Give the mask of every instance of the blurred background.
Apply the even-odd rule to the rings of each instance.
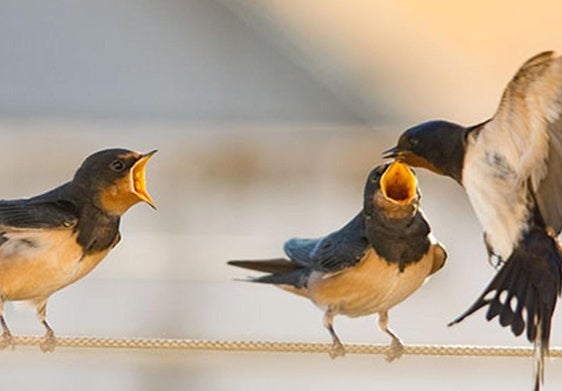
[[[507,82],[526,59],[543,50],[562,50],[562,5],[559,1],[538,0],[523,4],[504,1],[362,0],[350,2],[331,0],[236,0],[0,1],[0,175],[2,199],[35,195],[70,179],[82,160],[93,151],[118,146],[143,151],[160,150],[148,167],[148,187],[159,208],[156,212],[143,204],[131,209],[122,220],[123,241],[90,276],[54,295],[49,302],[49,320],[60,336],[148,337],[242,340],[329,342],[320,311],[309,302],[272,287],[233,281],[249,274],[224,265],[228,259],[279,257],[285,240],[292,236],[317,237],[343,226],[361,207],[364,179],[405,128],[427,119],[442,118],[469,125],[491,117]],[[527,389],[531,386],[532,359],[406,357],[389,365],[380,356],[351,356],[333,361],[326,355],[92,350],[62,349],[43,355],[36,348],[17,347],[15,351],[0,351],[0,380],[14,389],[191,390],[321,389],[326,390],[440,390]],[[414,295],[390,312],[390,325],[407,344],[449,344],[528,345],[478,313],[452,329],[445,325],[469,306],[496,272],[487,264],[480,228],[461,189],[453,181],[418,171],[423,197],[422,206],[438,239],[446,245],[450,256],[447,265]],[[337,318],[335,325],[344,343],[388,343],[373,317],[357,319]],[[30,307],[8,303],[5,315],[15,335],[44,333]],[[547,366],[545,391],[562,387],[562,362],[553,359]],[[559,312],[554,319],[552,346],[562,345],[562,320]]]

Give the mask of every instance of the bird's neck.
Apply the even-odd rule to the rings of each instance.
[[[476,125],[458,130],[451,135],[452,142],[450,143],[451,147],[445,151],[445,157],[442,164],[443,170],[443,174],[452,178],[462,186],[463,184],[463,175],[464,163],[468,140],[470,137],[477,138],[480,131],[486,123],[487,123],[491,120],[488,120]]]
[[[466,149],[466,136],[470,129],[460,129],[453,132],[449,135],[450,138],[448,143],[448,147],[443,149],[441,154],[438,155],[434,158],[437,160],[435,165],[441,169],[442,174],[450,177],[460,184],[462,184],[462,174],[464,162],[464,157]]]
[[[78,235],[77,239],[78,243],[82,245],[87,253],[94,253],[99,251],[103,251],[113,246],[119,238],[119,233],[120,217],[105,213],[92,204],[88,203],[83,205],[80,212],[77,229]]]
[[[415,214],[401,219],[391,219],[380,213],[372,213],[364,215],[365,223],[365,230],[368,241],[373,247],[379,256],[392,263],[398,263],[401,271],[409,264],[417,262],[426,254],[429,249],[430,243],[428,236],[430,229],[422,214],[418,210]]]
[[[92,253],[104,250],[113,245],[119,237],[119,232],[120,216],[108,214],[96,205],[95,200],[91,198],[93,195],[82,186],[77,186],[73,182],[69,182],[61,188],[62,193],[61,197],[75,205],[78,217],[78,224],[76,229],[78,234],[77,239],[78,243],[84,247],[86,253]]]

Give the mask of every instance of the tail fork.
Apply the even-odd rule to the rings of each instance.
[[[285,259],[272,259],[270,260],[261,260],[247,261],[243,260],[227,261],[229,265],[240,267],[246,269],[263,272],[268,274],[258,277],[248,279],[247,281],[272,284],[280,286],[287,286],[292,293],[301,294],[299,290],[306,287],[308,278],[312,269],[308,269],[303,266]]]

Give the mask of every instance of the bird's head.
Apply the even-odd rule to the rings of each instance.
[[[399,161],[395,161],[390,164],[381,165],[372,170],[369,175],[365,189],[364,208],[368,215],[375,211],[382,212],[387,218],[394,219],[402,219],[413,215],[417,211],[421,196],[417,184],[417,179],[414,173],[409,166]]]
[[[385,151],[383,155],[384,158],[393,158],[414,167],[422,167],[441,175],[447,175],[460,182],[462,171],[462,164],[464,157],[465,138],[467,133],[467,128],[445,121],[430,121],[411,128],[405,131],[400,137],[396,146]]]
[[[124,149],[109,149],[94,153],[86,158],[74,176],[73,184],[91,197],[92,202],[106,213],[121,216],[128,208],[143,200],[155,209],[154,203],[146,188],[145,169],[147,163],[157,150],[144,154]]]

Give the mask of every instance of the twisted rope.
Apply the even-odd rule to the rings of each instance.
[[[296,343],[253,341],[233,341],[143,338],[134,339],[126,338],[72,337],[58,337],[57,342],[57,347],[72,348],[125,349],[131,349],[190,350],[222,351],[245,352],[272,352],[295,353],[327,353],[331,351],[331,345],[320,343]],[[411,355],[436,356],[507,357],[532,357],[533,349],[529,347],[508,347],[449,345],[409,345],[405,347],[404,354]],[[345,346],[347,354],[386,354],[389,349],[388,345],[354,344],[349,344]],[[40,344],[42,337],[28,336],[13,337],[16,346],[35,346]],[[562,348],[551,348],[549,356],[555,358],[562,358]]]

